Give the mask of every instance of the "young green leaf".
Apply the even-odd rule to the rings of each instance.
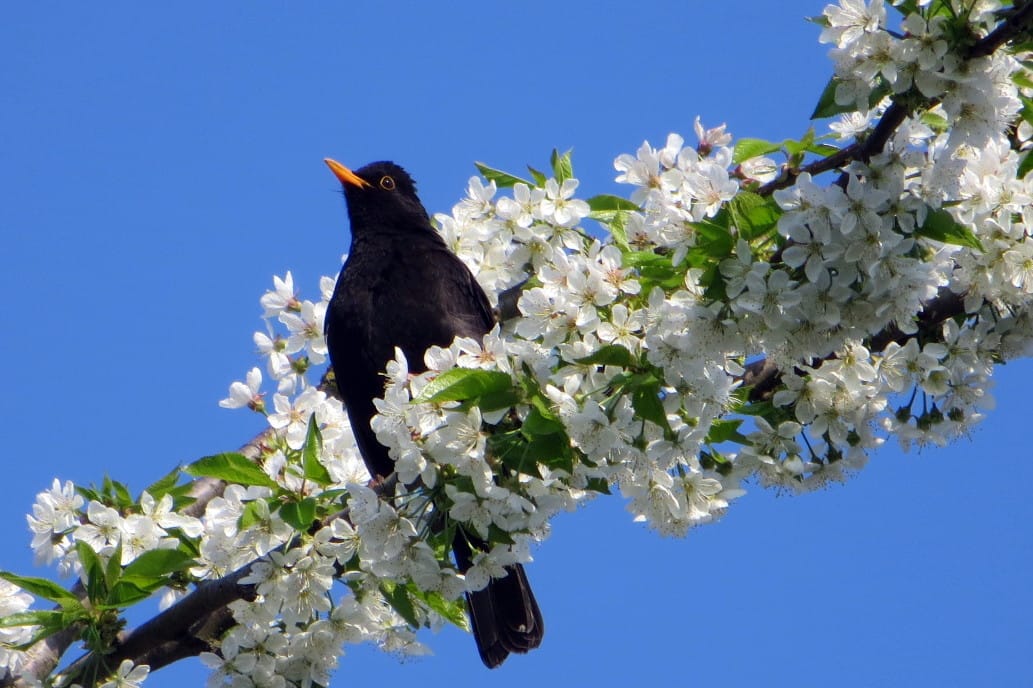
[[[781,150],[782,144],[754,138],[743,138],[736,141],[733,151],[733,163],[737,164],[752,158],[777,152]]]
[[[240,518],[238,526],[240,530],[244,530],[261,521],[266,513],[272,510],[272,506],[267,502],[260,500],[254,500],[246,502]]]
[[[1017,176],[1019,179],[1023,179],[1033,168],[1033,153],[1027,152],[1022,158],[1018,167]]]
[[[109,588],[107,584],[105,568],[99,557],[89,544],[82,540],[76,540],[75,545],[80,564],[86,575],[86,586],[87,595],[91,602],[98,604],[106,600]]]
[[[572,149],[561,154],[557,149],[553,149],[550,159],[550,161],[557,183],[562,184],[565,180],[573,177],[572,161],[571,157]]]
[[[149,598],[153,593],[164,585],[165,579],[145,579],[137,578],[129,579],[123,578],[116,582],[104,603],[101,607],[112,608],[124,608]]]
[[[104,503],[112,503],[120,508],[128,508],[134,503],[127,486],[123,483],[114,480],[105,475],[103,483],[103,492],[108,498]]]
[[[194,558],[178,549],[158,549],[144,552],[125,567],[122,574],[122,579],[130,577],[157,577],[185,570],[194,563]]]
[[[935,133],[944,133],[948,131],[950,127],[950,121],[941,115],[928,111],[921,115],[921,122],[932,129]],[[1024,107],[1023,112],[1026,112]]]
[[[586,201],[593,212],[636,211],[640,210],[640,206],[631,201],[615,195],[602,194],[591,197]]]
[[[528,165],[527,168],[535,182],[535,184],[529,184],[529,186],[533,186],[544,187],[547,181],[547,176],[540,171]]]
[[[967,227],[955,221],[952,215],[946,210],[942,208],[930,212],[922,226],[915,230],[916,235],[948,244],[963,246],[983,251],[983,247],[977,236]]]
[[[521,398],[517,389],[513,387],[510,387],[505,389],[485,392],[476,398],[476,406],[484,412],[490,412],[509,408],[520,402]]]
[[[703,254],[712,259],[720,260],[730,256],[735,245],[731,232],[728,228],[710,220],[704,220],[693,224],[698,236],[695,251]],[[723,209],[718,216],[730,217],[730,211]]]
[[[303,469],[305,478],[319,485],[324,486],[333,482],[329,472],[320,460],[323,452],[323,440],[317,423],[315,414],[311,414],[309,421],[305,443],[302,449]]]
[[[122,573],[122,568],[121,564],[123,552],[123,546],[121,538],[116,545],[115,549],[108,557],[105,567],[105,578],[107,589],[111,590],[114,585],[120,580]]]
[[[565,432],[564,424],[554,416],[544,414],[537,408],[532,406],[524,420],[521,427],[525,436],[544,435]]]
[[[58,625],[64,621],[64,612],[60,610],[34,610],[9,614],[5,616],[0,616],[0,627],[12,627],[38,625],[49,626],[55,626],[59,629]]]
[[[574,461],[574,453],[571,447],[569,438],[565,432],[554,432],[556,433],[531,435],[527,444],[525,461],[529,460],[543,465],[554,470],[562,470],[569,473],[573,471]],[[537,474],[538,470],[536,465],[532,474]]]
[[[57,584],[46,579],[34,577],[27,577],[4,571],[0,571],[0,578],[18,586],[23,590],[37,597],[61,604],[78,604],[79,600],[74,594]]]
[[[827,83],[811,116],[812,120],[828,118],[839,114],[856,111],[857,107],[854,103],[842,104],[837,103],[835,98],[837,89],[842,81],[834,76]],[[891,93],[891,89],[888,83],[881,80],[869,95],[869,107],[875,107],[883,98]]]
[[[524,433],[520,429],[489,435],[487,439],[487,449],[489,454],[501,461],[508,468],[517,473],[542,477],[537,467],[535,459],[528,452],[529,443]]]
[[[19,651],[26,651],[39,641],[53,634],[66,629],[78,622],[86,619],[87,613],[81,605],[76,609],[71,611],[67,609],[57,610],[38,610],[16,613],[0,618],[0,627],[29,626],[35,626],[39,627],[25,642],[19,645],[10,646],[10,648]]]
[[[380,589],[385,598],[394,610],[414,629],[420,626],[414,605],[406,587],[390,581],[382,581],[380,587]]]
[[[643,293],[649,292],[647,287],[658,286],[665,288],[676,288],[683,285],[684,275],[671,262],[671,257],[647,251],[631,251],[623,254],[623,261],[625,266],[637,269],[640,280],[643,284]]]
[[[628,211],[593,211],[589,214],[589,218],[599,222],[605,229],[609,231],[614,243],[623,251],[631,250],[627,237],[626,226],[628,215]]]
[[[409,582],[407,589],[411,596],[421,601],[430,609],[454,625],[468,632],[470,631],[469,619],[463,600],[450,601],[439,593],[422,591],[413,584]]]
[[[744,444],[748,441],[738,430],[744,419],[719,419],[712,422],[706,438],[707,443],[711,443],[716,444],[729,441]]]
[[[488,180],[496,183],[497,188],[508,188],[513,186],[518,183],[522,183],[531,187],[535,187],[535,184],[519,177],[510,174],[490,167],[480,162],[475,162],[475,165],[480,173]]]
[[[290,502],[283,504],[279,511],[280,515],[287,524],[292,526],[296,531],[307,531],[316,518],[317,503],[315,499],[311,497],[307,497],[297,502]]]
[[[190,475],[197,477],[208,477],[220,479],[230,483],[248,486],[258,486],[275,488],[279,486],[260,467],[242,454],[230,452],[204,457],[187,466],[184,471]]]
[[[624,346],[619,344],[611,344],[601,347],[588,356],[574,360],[576,363],[584,365],[613,365],[625,368],[631,368],[637,365],[638,361],[634,355]]]
[[[147,487],[145,491],[151,495],[155,500],[159,500],[166,494],[171,492],[176,486],[182,473],[181,468],[178,466],[164,476]]]
[[[741,191],[728,204],[728,209],[733,222],[742,236],[748,240],[757,238],[773,230],[782,212],[777,203],[770,197],[764,197],[748,191]]]
[[[665,410],[659,396],[660,391],[659,382],[653,384],[637,386],[632,393],[632,405],[636,415],[640,418],[652,422],[664,430],[665,437],[673,436],[673,431],[667,418]]]
[[[418,403],[440,403],[451,401],[473,399],[491,393],[498,393],[511,388],[513,383],[509,375],[500,371],[464,368],[454,368],[442,373],[428,384],[414,401]]]

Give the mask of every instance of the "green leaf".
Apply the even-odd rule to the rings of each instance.
[[[1022,180],[1033,168],[1033,153],[1027,152],[1020,162],[1017,172],[1017,177]]]
[[[833,76],[827,83],[821,94],[813,112],[810,117],[812,120],[831,117],[843,111],[839,109],[841,106],[837,105],[835,101],[835,92],[840,80]]]
[[[327,469],[320,460],[323,452],[323,440],[317,423],[315,413],[310,416],[305,443],[302,448],[303,472],[306,479],[312,481],[321,486],[329,485],[333,481]]]
[[[489,526],[488,540],[493,543],[512,545],[516,544],[511,534],[507,531],[503,530],[493,522]]]
[[[86,575],[86,585],[87,595],[91,602],[98,604],[106,600],[108,591],[105,569],[103,564],[99,557],[89,544],[82,540],[77,540],[75,544],[80,563]]]
[[[638,361],[634,355],[624,346],[619,344],[610,344],[600,348],[588,356],[574,360],[576,363],[584,365],[613,365],[625,368],[631,368],[637,365]]]
[[[0,617],[0,627],[29,626],[40,626],[27,641],[19,645],[9,647],[14,650],[23,651],[27,650],[41,640],[53,634],[66,629],[73,624],[85,619],[87,614],[81,605],[73,611],[65,610],[38,610],[22,612]]]
[[[643,293],[647,293],[652,286],[659,286],[666,289],[676,288],[683,285],[684,275],[671,262],[671,257],[647,251],[631,251],[624,254],[623,259],[624,265],[636,269],[643,284]]]
[[[1033,82],[1028,73],[1022,70],[1019,70],[1012,75],[1012,80],[1015,85],[1023,89],[1028,89],[1033,88]]]
[[[645,385],[635,388],[632,394],[632,405],[636,415],[640,418],[651,422],[663,429],[665,436],[669,438],[673,436],[673,431],[668,421],[664,407],[659,395],[659,382],[652,385]]]
[[[490,435],[487,440],[487,448],[491,455],[499,459],[506,467],[515,472],[537,477],[542,477],[537,465],[537,458],[530,453],[530,443],[526,435],[520,430],[514,430]]]
[[[857,107],[853,103],[842,105],[836,103],[835,98],[836,89],[841,82],[837,77],[832,77],[826,85],[810,118],[812,120],[832,117],[842,113],[856,111]],[[869,99],[869,106],[873,107],[892,91],[885,81],[880,80],[879,84],[871,91]]]
[[[126,607],[149,598],[155,591],[164,585],[164,579],[155,580],[151,579],[142,580],[138,579],[129,579],[123,578],[116,582],[108,596],[103,606],[117,608]]]
[[[52,601],[60,604],[79,603],[78,597],[58,584],[46,579],[34,577],[27,577],[4,571],[0,571],[0,578],[18,586],[25,591],[37,597]]]
[[[550,163],[552,167],[556,180],[561,185],[565,180],[574,177],[573,172],[571,156],[572,150],[569,150],[561,154],[557,149],[553,149],[550,159]]]
[[[287,524],[292,526],[296,530],[300,532],[307,531],[316,518],[317,503],[315,498],[309,497],[296,502],[290,502],[283,504],[279,511],[280,515]]]
[[[503,390],[491,391],[485,393],[476,398],[476,406],[485,412],[489,412],[509,408],[520,402],[521,398],[517,389],[512,386]]]
[[[628,211],[594,211],[589,214],[589,218],[599,222],[610,234],[614,242],[622,251],[626,251],[630,250],[625,227],[627,222],[628,215]]]
[[[562,470],[569,473],[573,471],[574,461],[574,453],[569,438],[565,432],[557,432],[549,434],[536,434],[531,436],[526,450],[528,459],[546,466],[554,470]],[[533,475],[537,475],[537,466],[535,468]]]
[[[533,188],[535,184],[526,180],[496,169],[490,167],[480,162],[475,162],[475,165],[480,173],[488,180],[496,183],[497,188],[508,188],[513,186],[518,183],[523,183]]]
[[[736,141],[733,151],[733,163],[738,164],[746,160],[756,157],[780,151],[782,148],[782,144],[754,138],[743,138]]]
[[[194,564],[194,558],[184,552],[177,549],[161,549],[147,551],[143,553],[124,568],[122,575],[123,579],[130,577],[157,577],[185,570]]]
[[[429,383],[414,401],[418,403],[440,403],[451,401],[473,399],[491,393],[497,393],[512,388],[513,383],[509,375],[501,371],[464,368],[454,368],[443,373]]]
[[[931,111],[927,111],[921,115],[921,122],[932,129],[935,133],[944,133],[948,131],[950,127],[950,122],[944,117]]]
[[[231,452],[204,457],[192,463],[185,468],[186,473],[195,477],[208,477],[220,479],[227,482],[247,486],[256,486],[269,487],[275,489],[279,487],[257,464],[241,454]]]
[[[105,567],[105,580],[108,591],[118,582],[122,574],[122,570],[121,561],[123,553],[123,547],[121,537],[114,550],[108,557]]]
[[[621,249],[628,250],[627,235],[625,229],[628,213],[640,210],[639,206],[632,202],[619,196],[603,194],[592,197],[587,201],[591,210],[589,217],[603,225],[609,231],[615,242]]]
[[[594,477],[588,479],[586,484],[585,489],[599,493],[608,495],[612,494],[608,483],[604,478]]]
[[[261,505],[268,505],[268,503],[260,500],[253,500],[245,503],[243,511],[240,518],[239,529],[244,530],[257,523],[261,522],[265,513],[272,508],[271,505],[266,509],[262,509]]]
[[[454,625],[468,632],[470,632],[469,617],[462,599],[451,601],[446,599],[438,592],[423,592],[410,583],[407,588],[411,596],[421,601],[430,609]]]
[[[631,201],[615,195],[602,194],[591,197],[586,201],[593,212],[635,211],[640,210],[640,206]]]
[[[396,612],[414,629],[419,627],[419,622],[413,602],[408,592],[406,587],[394,583],[389,581],[382,581],[380,587],[381,591],[387,601]]]
[[[704,220],[693,224],[697,234],[697,243],[694,250],[700,252],[713,259],[720,260],[731,255],[735,244],[729,229],[722,225],[708,220]],[[719,215],[730,217],[730,213],[723,209]]]
[[[0,627],[12,627],[37,625],[53,627],[57,630],[60,629],[65,619],[65,613],[60,610],[33,610],[22,612],[14,613],[4,616],[0,616]]]
[[[556,417],[551,414],[544,414],[537,407],[532,407],[529,411],[523,422],[521,427],[525,436],[554,434],[555,433],[565,432],[565,428],[562,422]]]
[[[528,165],[527,168],[535,182],[538,187],[544,187],[547,181],[547,176],[540,171]],[[533,185],[529,184],[529,186],[535,186]]]
[[[570,444],[570,440],[565,431],[558,431],[545,434],[539,433],[531,434],[518,429],[505,433],[500,433],[489,437],[488,444],[491,454],[501,460],[506,467],[515,472],[538,477],[542,477],[537,464],[541,464],[551,469],[572,472],[575,454]]]
[[[75,491],[87,501],[95,501],[104,504],[105,500],[102,494],[92,487],[76,486]]]
[[[164,476],[147,487],[145,491],[151,495],[155,500],[159,500],[166,494],[174,490],[182,473],[181,468],[178,466]]]
[[[101,501],[106,504],[118,506],[121,510],[131,507],[134,503],[127,486],[123,483],[112,480],[109,476],[105,476],[103,481],[102,492],[107,498]]]
[[[963,246],[983,251],[982,245],[978,238],[969,228],[955,221],[953,217],[946,209],[941,209],[930,211],[923,225],[915,230],[915,234],[922,237],[948,244]]]
[[[766,234],[774,229],[781,214],[781,210],[773,198],[761,196],[752,192],[742,191],[732,198],[728,205],[728,209],[734,223],[743,237],[747,240],[751,240]]]
[[[712,421],[712,423],[706,438],[706,442],[715,444],[729,441],[743,444],[747,442],[746,437],[739,433],[738,429],[744,419],[719,420]]]

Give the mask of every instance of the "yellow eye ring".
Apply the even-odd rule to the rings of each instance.
[[[395,189],[395,182],[391,176],[385,175],[380,179],[379,184],[382,189],[390,191]]]

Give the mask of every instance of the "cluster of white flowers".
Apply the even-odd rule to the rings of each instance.
[[[22,653],[12,648],[27,642],[33,635],[33,626],[15,626],[0,628],[0,678],[4,669],[17,676],[23,658]],[[23,612],[31,606],[34,600],[33,596],[23,591],[13,584],[5,580],[0,580],[0,618]]]
[[[422,653],[413,627],[457,620],[457,599],[531,556],[531,546],[547,536],[551,517],[618,488],[635,518],[676,536],[721,516],[748,480],[800,492],[843,480],[866,463],[868,452],[894,436],[905,446],[945,443],[968,430],[992,405],[990,378],[994,363],[1028,353],[1033,339],[1033,182],[1022,167],[1033,133],[1026,121],[1015,127],[1030,80],[1021,62],[1002,51],[969,60],[963,50],[994,27],[999,2],[983,1],[920,3],[892,31],[883,1],[843,0],[825,9],[821,40],[833,44],[835,137],[864,141],[894,98],[917,104],[875,154],[839,169],[838,182],[821,185],[809,173],[782,169],[768,154],[743,155],[724,126],[706,130],[697,118],[695,148],[678,135],[616,158],[617,181],[633,186],[629,201],[608,196],[581,200],[568,156],[554,156],[552,177],[524,181],[484,168],[451,213],[434,216],[439,232],[504,312],[500,293],[517,293],[516,311],[479,341],[463,338],[425,352],[426,372],[414,376],[398,350],[372,427],[395,461],[397,480],[372,489],[343,407],[313,379],[328,355],[322,325],[335,280],[323,276],[318,301],[300,299],[289,272],[261,298],[266,326],[253,340],[266,365],[231,385],[224,408],[248,408],[265,416],[272,432],[258,450],[259,477],[229,486],[196,518],[177,514],[168,491],[132,500],[117,489],[79,492],[68,482],[40,494],[29,518],[37,560],[85,577],[77,541],[106,561],[117,553],[124,567],[149,551],[190,545],[193,581],[216,579],[246,566],[257,599],[231,605],[237,624],[203,660],[214,670],[208,685],[325,685],[345,643],[374,642],[391,651]],[[455,522],[489,544],[461,574],[445,552]],[[26,609],[32,598],[0,581],[0,617]],[[778,370],[763,393],[743,385],[763,359]],[[0,630],[0,642],[17,643],[31,628]],[[0,668],[17,669],[20,654],[0,649]],[[119,669],[128,682],[147,676],[129,663]],[[780,187],[766,198],[761,183]],[[169,589],[164,604],[184,593]]]

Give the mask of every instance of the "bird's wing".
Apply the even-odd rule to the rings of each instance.
[[[453,293],[452,298],[446,299],[445,303],[450,317],[453,321],[455,334],[479,339],[494,326],[495,320],[489,299],[471,271],[459,258],[449,252],[448,254],[452,259],[451,283],[450,289]]]

